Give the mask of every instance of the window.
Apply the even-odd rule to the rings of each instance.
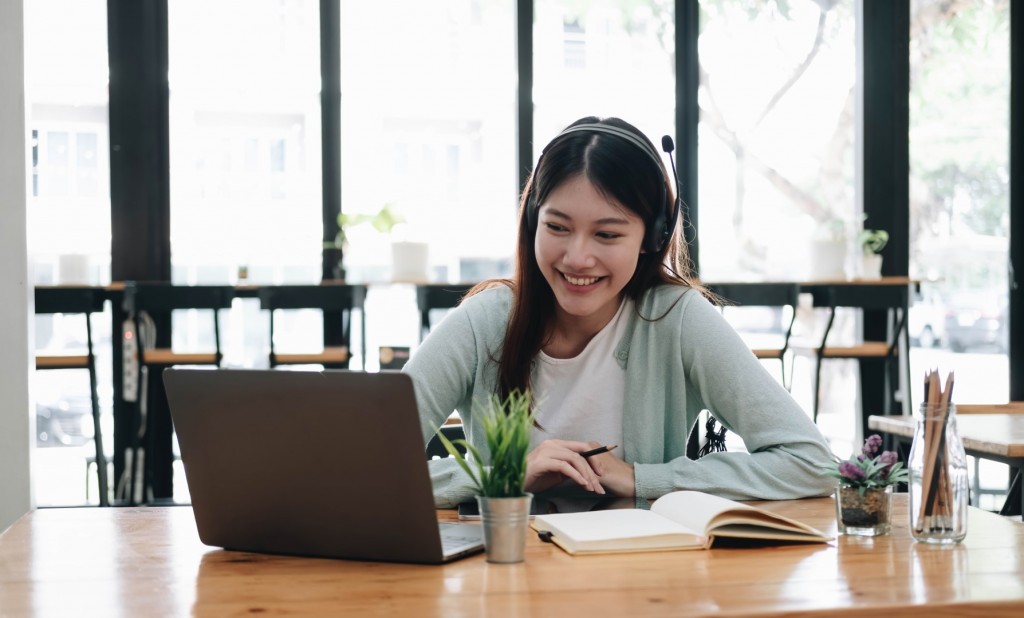
[[[103,284],[110,282],[110,226],[106,3],[102,0],[41,0],[25,3],[27,107],[31,139],[31,191],[28,210],[28,245],[34,285],[62,283]],[[36,434],[33,462],[33,492],[38,506],[59,506],[98,503],[96,468],[87,464],[95,452],[88,376],[85,370],[37,371],[32,380]],[[108,459],[113,453],[111,350],[111,318],[109,312],[92,316],[101,419]],[[36,315],[35,320],[35,348],[52,353],[85,353],[85,321],[80,315]]]
[[[722,0],[703,1],[699,50],[702,73],[699,95],[699,217],[701,275],[704,279],[789,280],[844,273],[845,244],[839,252],[838,273],[815,272],[810,267],[821,262],[810,259],[812,244],[801,239],[827,238],[834,231],[841,240],[854,228],[847,224],[855,220],[854,179],[854,122],[856,105],[856,42],[852,0],[823,4],[808,0],[750,5]]]
[[[173,282],[180,284],[220,284],[237,282],[241,275],[254,284],[317,283],[321,278],[322,212],[320,156],[320,119],[319,4],[314,0],[272,0],[232,1],[176,0],[168,4],[171,262]],[[267,366],[269,326],[255,299],[238,300],[227,316],[223,339],[226,366]],[[176,344],[212,347],[212,333],[197,333],[193,312],[176,312],[172,328]]]
[[[910,147],[911,162],[910,207],[911,275],[923,280],[921,297],[911,311],[911,334],[921,346],[913,351],[913,375],[922,375],[929,366],[956,371],[957,400],[963,403],[1004,403],[1009,396],[1007,348],[1008,339],[1009,153],[1009,1],[992,0],[950,5],[932,0],[914,0],[912,4],[911,40]]]
[[[106,3],[101,0],[41,0],[26,4],[26,72],[31,143],[32,186],[28,242],[35,283],[109,283],[110,229]]]
[[[248,278],[256,283],[307,283],[320,281],[322,220],[320,171],[319,32],[318,3],[313,0],[263,0],[242,2],[178,0],[169,3],[170,149],[172,280],[177,283],[226,283],[236,281],[240,268],[247,267]]]
[[[390,281],[390,239],[429,242],[429,278],[439,281],[464,281],[466,266],[513,254],[517,207],[515,104],[515,3],[493,0],[435,3],[401,0],[387,3],[351,2],[341,3],[342,176],[342,211],[354,215],[373,215],[386,206],[404,222],[388,236],[367,225],[352,226],[344,256],[349,281]]]
[[[584,116],[617,116],[637,127],[659,147],[661,135],[674,134],[675,83],[674,72],[674,15],[672,3],[656,0],[638,1],[596,1],[536,0],[534,32],[534,163],[542,147],[570,123]]]
[[[384,234],[370,224],[349,225],[344,253],[346,279],[352,282],[385,282],[406,277],[395,256],[412,255],[430,281],[458,282],[510,273],[517,218],[515,23],[514,3],[497,0],[470,0],[438,3],[415,0],[398,0],[386,3],[344,2],[340,4],[342,210],[345,215],[370,219],[385,209],[400,222]],[[415,346],[419,333],[414,291],[410,286],[374,286],[367,297],[369,367],[376,368],[375,352],[379,346]],[[395,241],[426,243],[427,259],[420,253]]]

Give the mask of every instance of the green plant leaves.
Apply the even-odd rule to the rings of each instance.
[[[469,476],[480,495],[487,497],[519,497],[524,495],[526,468],[526,457],[529,451],[530,434],[534,421],[530,392],[512,391],[504,400],[493,394],[486,404],[478,405],[474,413],[478,415],[484,432],[484,440],[490,456],[488,466],[478,450],[466,440],[451,441],[442,434],[439,428],[435,431],[446,450]],[[463,456],[456,448],[456,443],[466,448],[468,456]]]

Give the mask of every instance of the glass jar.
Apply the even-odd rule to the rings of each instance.
[[[909,461],[910,485],[909,516],[911,533],[916,541],[940,544],[958,543],[965,538],[967,531],[969,484],[964,447],[957,430],[955,404],[939,405],[925,403],[920,406]]]
[[[836,504],[838,528],[840,534],[856,536],[875,536],[888,534],[891,528],[892,496],[892,487],[888,486],[864,489],[850,486],[839,486],[836,491]]]

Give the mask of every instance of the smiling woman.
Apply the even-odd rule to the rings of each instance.
[[[601,192],[583,175],[567,181],[550,194],[539,210],[540,227],[536,236],[535,248],[539,267],[557,300],[553,333],[544,351],[556,357],[571,357],[578,354],[587,340],[599,331],[617,311],[621,302],[621,292],[635,272],[641,249],[645,226],[639,217]]]
[[[696,489],[736,499],[789,498],[829,494],[833,485],[814,465],[829,461],[829,451],[815,425],[761,365],[705,297],[698,281],[690,274],[688,255],[677,226],[681,204],[673,194],[669,173],[651,142],[633,126],[616,118],[586,117],[570,125],[546,146],[522,194],[514,278],[483,283],[426,338],[404,369],[414,378],[425,442],[454,408],[464,421],[469,442],[485,453],[479,419],[474,416],[473,402],[518,391],[531,393],[536,414],[526,472],[526,491],[615,496],[649,500],[678,489]],[[704,408],[741,436],[751,453],[713,453],[693,462],[685,454],[690,429]],[[471,481],[449,460],[430,461],[437,504],[450,505],[472,497]],[[582,454],[602,444],[620,444],[623,448],[585,458]]]

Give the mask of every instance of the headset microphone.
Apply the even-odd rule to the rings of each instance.
[[[665,236],[663,243],[668,241],[679,217],[680,212],[683,208],[683,204],[679,186],[679,180],[673,155],[674,149],[674,142],[670,135],[663,135],[661,142],[663,150],[668,154],[670,162],[676,190],[676,195],[671,222],[666,227],[664,232]],[[684,229],[687,224],[687,219],[684,213],[683,220]]]

